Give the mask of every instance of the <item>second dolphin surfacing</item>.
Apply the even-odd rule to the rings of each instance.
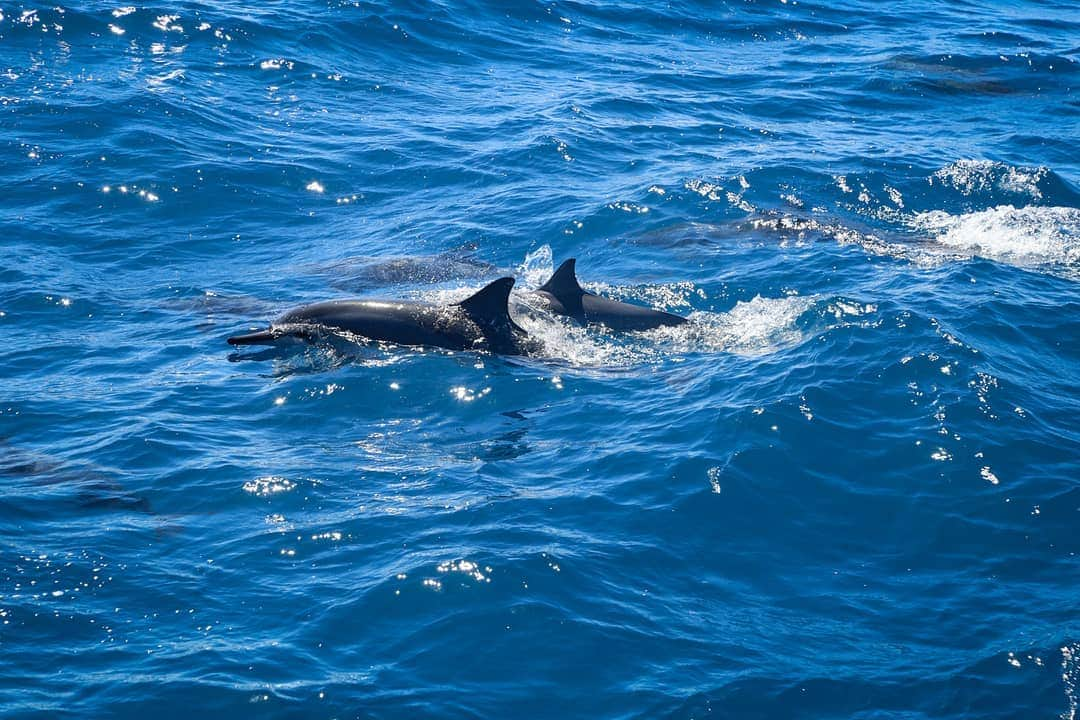
[[[677,326],[689,321],[685,318],[677,315],[611,299],[591,293],[580,286],[575,273],[575,258],[570,258],[562,263],[549,280],[532,294],[541,300],[548,311],[570,317],[583,324],[600,324],[617,331],[635,331],[648,330],[666,326]]]

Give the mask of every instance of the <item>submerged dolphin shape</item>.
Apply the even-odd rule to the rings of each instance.
[[[689,322],[686,318],[669,313],[606,298],[585,290],[580,286],[575,273],[575,259],[571,258],[562,263],[549,280],[533,293],[542,299],[549,311],[571,317],[583,324],[602,324],[613,330],[626,331],[647,330],[665,326],[674,326]]]
[[[312,341],[323,332],[342,332],[372,340],[415,346],[430,346],[459,350],[483,350],[503,354],[525,355],[537,349],[524,330],[514,322],[509,313],[508,300],[515,279],[505,276],[489,284],[465,300],[451,305],[441,305],[405,300],[337,300],[306,305],[286,313],[266,330],[230,337],[227,342],[233,345],[272,345],[282,338],[291,337]]]

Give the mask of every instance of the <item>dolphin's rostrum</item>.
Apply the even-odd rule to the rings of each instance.
[[[265,330],[227,338],[231,345],[275,344],[279,339],[290,337],[313,340],[323,333],[345,333],[372,340],[415,346],[430,346],[459,350],[479,350],[502,354],[524,355],[534,351],[536,345],[509,315],[508,297],[515,280],[509,276],[494,281],[463,301],[449,305],[400,300],[338,300],[307,305],[288,312]]]
[[[686,318],[666,312],[614,300],[591,293],[580,286],[575,273],[575,259],[571,258],[563,262],[548,281],[534,292],[540,298],[548,311],[569,316],[583,324],[601,324],[616,331],[636,331],[653,329],[658,327],[680,325],[687,322]]]

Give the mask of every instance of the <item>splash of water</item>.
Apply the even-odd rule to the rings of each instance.
[[[914,229],[928,233],[939,245],[968,253],[1017,265],[1054,265],[1064,268],[1076,268],[1080,263],[1080,209],[1065,207],[1041,207],[1033,206],[1017,208],[1009,204],[962,215],[952,215],[943,211],[933,211],[917,214],[910,219],[910,224]]]

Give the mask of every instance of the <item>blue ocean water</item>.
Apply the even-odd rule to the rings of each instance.
[[[0,560],[0,715],[6,717],[619,718],[1076,718],[1080,692],[1080,97],[1080,8],[1073,2],[731,0],[717,3],[229,2],[158,4],[0,4]],[[545,351],[531,358],[357,345],[236,354],[224,340],[305,301],[358,296],[454,300],[506,273],[534,288],[568,256],[593,291],[690,316],[689,326],[626,336],[521,316]]]

